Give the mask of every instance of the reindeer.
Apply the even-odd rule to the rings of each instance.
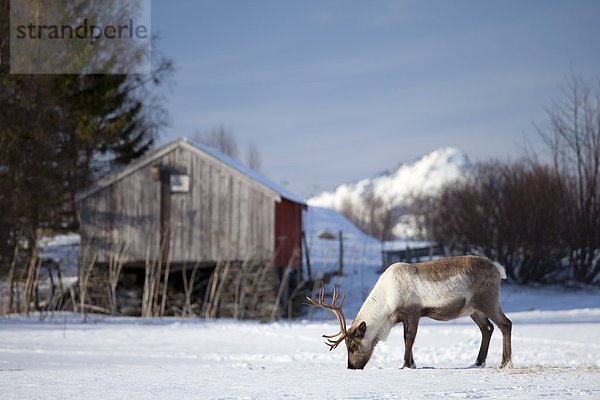
[[[307,305],[331,310],[337,317],[341,331],[332,335],[323,335],[327,340],[326,344],[333,350],[344,340],[348,355],[348,369],[363,369],[368,362],[377,343],[387,338],[392,327],[399,322],[403,322],[405,351],[403,368],[416,368],[412,350],[420,318],[427,317],[437,320],[446,321],[469,315],[481,330],[482,339],[475,366],[484,366],[493,330],[492,320],[501,330],[503,337],[503,353],[500,368],[512,367],[511,354],[511,333],[512,323],[503,312],[499,302],[500,279],[506,279],[505,269],[499,264],[482,257],[472,256],[458,256],[414,264],[402,263],[391,264],[380,277],[359,311],[350,328],[347,330],[345,317],[342,309],[345,293],[338,305],[339,290],[335,285],[331,303],[325,303],[325,287],[321,288],[319,300],[315,301],[307,295]]]

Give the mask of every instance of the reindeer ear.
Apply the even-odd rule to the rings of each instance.
[[[360,323],[360,324],[355,331],[354,336],[354,337],[359,338],[363,338],[365,335],[367,327],[365,322],[364,321]]]

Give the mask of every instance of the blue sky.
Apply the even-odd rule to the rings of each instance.
[[[152,31],[159,34],[158,49],[174,62],[176,69],[171,90],[166,95],[171,123],[160,138],[160,143],[222,125],[233,131],[242,149],[252,141],[261,152],[264,174],[302,196],[375,174],[444,146],[457,146],[475,160],[513,158],[521,154],[524,142],[542,151],[533,123],[544,126],[546,106],[560,95],[567,77],[573,72],[587,79],[600,79],[600,1],[524,1],[378,1],[326,0],[232,1],[152,0]]]

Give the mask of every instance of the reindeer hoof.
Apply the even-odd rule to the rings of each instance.
[[[473,364],[466,368],[471,369],[484,368],[486,364],[484,363],[486,362],[484,362],[480,364],[476,363]]]
[[[512,360],[508,360],[510,361],[504,362],[500,365],[500,368],[504,368],[511,369],[513,368],[513,365]]]
[[[416,369],[416,365],[414,362],[410,364],[405,363],[401,368],[402,369],[408,368],[411,369]]]

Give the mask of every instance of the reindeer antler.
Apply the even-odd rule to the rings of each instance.
[[[325,303],[325,286],[323,284],[320,290],[319,298],[318,302],[312,299],[307,294],[306,297],[307,301],[306,305],[323,308],[332,311],[337,318],[340,325],[340,330],[338,333],[331,335],[323,335],[327,340],[326,344],[330,347],[330,351],[336,348],[345,338],[347,334],[346,321],[342,308],[346,293],[344,293],[338,305],[336,305],[339,295],[339,291],[338,286],[334,285],[332,300],[330,304]]]

